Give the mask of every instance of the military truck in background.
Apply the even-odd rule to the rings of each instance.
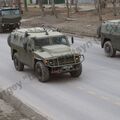
[[[106,56],[110,57],[114,57],[116,55],[116,51],[120,51],[120,20],[109,20],[104,22],[103,22],[101,26],[99,27],[97,33],[98,31],[98,35],[101,39],[101,43],[102,49],[103,47],[106,55]]]
[[[16,28],[19,28],[21,24],[20,19],[21,21],[21,14],[19,8],[15,8],[5,7],[4,8],[0,8],[0,32],[4,32],[6,30],[10,30],[11,31]]]
[[[43,82],[48,81],[50,77],[51,74],[58,73],[65,73],[69,72],[70,73],[72,77],[78,77],[81,75],[82,71],[82,63],[84,59],[84,56],[82,55],[74,49],[71,48],[68,38],[63,34],[55,29],[43,27],[39,28],[33,28],[19,29],[12,32],[8,38],[8,43],[11,49],[11,56],[15,66],[16,70],[21,71],[23,71],[24,67],[24,65],[26,65],[33,69],[37,75],[38,79]],[[72,37],[72,44],[74,40]]]

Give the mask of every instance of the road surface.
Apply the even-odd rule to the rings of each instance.
[[[4,88],[6,91],[6,93],[13,93],[17,97],[30,106],[35,110],[46,115],[51,119],[56,120],[120,120],[120,56],[119,52],[115,58],[109,58],[104,55],[104,51],[100,48],[100,43],[90,39],[93,38],[75,38],[75,42],[73,46],[75,47],[85,55],[85,60],[83,64],[83,73],[79,78],[75,79],[71,78],[69,74],[52,76],[51,80],[47,83],[40,83],[36,78],[33,71],[26,67],[24,72],[17,72],[14,67],[13,62],[10,56],[10,49],[7,44],[7,38],[8,34],[0,34],[0,88]]]

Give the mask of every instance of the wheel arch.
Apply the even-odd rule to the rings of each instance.
[[[14,54],[18,52],[17,51],[16,49],[12,49],[12,59],[13,61]]]
[[[38,61],[43,62],[43,60],[39,58],[35,58],[34,61],[34,67],[33,65],[35,71],[35,66]]]
[[[108,38],[104,38],[102,45],[102,49],[104,46],[105,42],[110,41],[112,40]]]

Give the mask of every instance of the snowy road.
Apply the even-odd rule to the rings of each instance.
[[[82,76],[76,79],[71,78],[69,75],[59,76],[61,75],[53,76],[48,83],[40,83],[35,77],[33,71],[27,68],[22,72],[17,72],[14,68],[14,66],[10,56],[10,49],[7,44],[7,34],[0,34],[0,88],[3,88],[7,90],[11,90],[14,94],[16,96],[39,112],[45,114],[54,120],[120,120],[120,54],[117,55],[116,58],[108,58],[104,55],[103,48],[102,50],[99,44],[94,41],[90,42],[90,38],[76,38],[74,46],[78,49],[83,52],[85,56],[85,60],[83,64],[83,71]],[[20,81],[22,86],[17,86]],[[12,87],[16,85],[16,89]],[[83,39],[83,41],[80,40]]]

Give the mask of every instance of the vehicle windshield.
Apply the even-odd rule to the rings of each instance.
[[[35,48],[38,49],[44,46],[53,45],[61,45],[59,44],[64,45],[69,45],[69,43],[66,37],[64,36],[60,36],[62,37],[55,37],[47,38],[39,39],[35,38],[34,41]]]
[[[56,44],[57,45],[63,44],[61,45],[69,45],[67,38],[64,36],[60,36],[62,37],[55,37],[51,38],[53,46],[54,45]]]
[[[4,16],[16,15],[20,15],[20,11],[16,9],[9,9],[7,10],[3,10],[1,11],[1,15]]]

